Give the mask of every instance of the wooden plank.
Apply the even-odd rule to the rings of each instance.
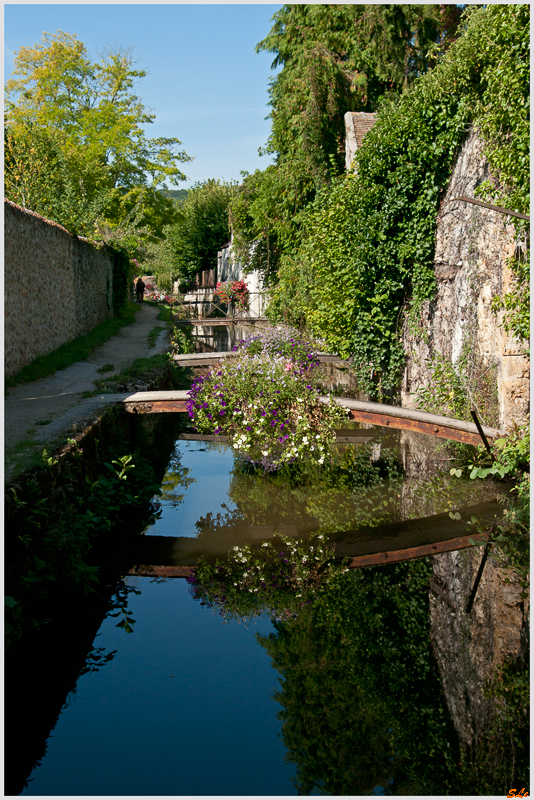
[[[503,505],[496,500],[459,509],[460,519],[453,517],[447,512],[416,519],[383,524],[375,527],[367,526],[351,531],[343,531],[329,535],[329,544],[334,546],[336,558],[346,558],[350,568],[360,568],[404,561],[462,549],[484,543],[483,537],[494,530],[503,512]],[[296,537],[308,533],[313,534],[314,530],[302,530],[295,526],[284,526],[280,529],[274,524],[270,526],[231,525],[221,531],[217,541],[211,540],[202,541],[194,537],[172,537],[158,536],[136,537],[125,544],[132,560],[138,563],[128,574],[154,574],[152,570],[160,570],[159,575],[170,577],[184,577],[197,562],[200,557],[226,558],[236,540],[265,541],[272,538],[277,532]],[[474,515],[485,533],[471,531],[468,521]],[[152,562],[165,566],[166,572],[161,571],[161,567],[147,566]],[[173,569],[178,570],[174,576]]]
[[[424,412],[417,410],[364,401],[359,401],[349,398],[321,396],[320,401],[326,404],[330,401],[349,409],[351,418],[374,425],[412,430],[445,438],[452,438],[470,443],[480,444],[480,438],[476,425],[473,423]],[[504,435],[501,431],[485,426],[481,426],[488,439],[494,439]],[[462,432],[476,437],[475,439],[463,438],[457,438]],[[458,432],[458,436],[449,435],[449,430]],[[409,423],[420,423],[420,425],[413,425]]]
[[[356,557],[352,558],[348,565],[349,569],[377,566],[436,555],[440,553],[459,550],[479,544],[483,544],[486,540],[483,534],[473,534],[469,536],[458,537],[447,541],[410,548],[386,551],[379,553]]]
[[[332,401],[348,409],[350,417],[354,420],[378,426],[413,431],[446,439],[450,439],[470,444],[477,445],[481,442],[476,424],[424,412],[381,404],[336,397]],[[131,413],[181,413],[187,411],[186,402],[190,393],[186,390],[166,392],[143,392],[113,396]],[[489,441],[504,435],[501,431],[485,426],[481,426]],[[322,395],[319,400],[324,403],[330,402],[330,398]]]
[[[463,431],[447,426],[440,426],[415,420],[394,417],[381,414],[374,414],[362,411],[350,410],[351,419],[361,422],[366,422],[375,426],[390,427],[396,429],[412,431],[469,444],[477,446],[481,443],[480,436],[476,433],[471,433]]]
[[[436,544],[424,545],[418,547],[394,550],[352,558],[347,565],[349,569],[356,569],[375,566],[379,566],[436,555],[440,553],[456,551],[474,546],[479,546],[485,544],[486,540],[483,534],[475,534],[468,536],[460,537]],[[133,576],[179,578],[188,578],[195,566],[167,566],[143,565],[132,567],[127,574]]]

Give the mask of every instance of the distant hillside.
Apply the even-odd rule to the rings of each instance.
[[[188,193],[188,189],[179,189],[175,190],[163,189],[160,192],[171,199],[181,205],[187,197]]]

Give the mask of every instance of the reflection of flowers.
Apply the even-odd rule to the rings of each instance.
[[[261,548],[234,547],[227,561],[217,561],[214,565],[203,561],[192,571],[188,580],[194,597],[210,607],[217,608],[222,615],[230,618],[234,616],[249,618],[268,612],[281,619],[297,615],[300,608],[314,600],[319,585],[348,568],[333,562],[334,550],[326,545],[326,535],[320,534],[310,539],[297,540],[279,534],[273,541],[263,543]]]

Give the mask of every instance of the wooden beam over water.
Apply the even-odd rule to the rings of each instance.
[[[407,430],[479,446],[481,440],[476,425],[472,423],[410,409],[369,402],[353,400],[349,398],[334,397],[332,401],[348,409],[348,415],[352,420],[382,427]],[[128,395],[117,395],[117,397],[129,413],[182,413],[186,411],[186,402],[189,396],[187,390],[164,392],[140,392]],[[491,441],[503,435],[502,431],[482,425],[486,438]],[[330,397],[324,396],[319,399],[324,403],[330,402]]]

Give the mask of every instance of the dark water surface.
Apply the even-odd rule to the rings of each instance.
[[[230,621],[192,597],[186,580],[126,576],[109,595],[106,608],[90,623],[73,610],[69,624],[73,635],[57,633],[56,641],[26,666],[25,682],[33,685],[32,671],[36,673],[35,700],[30,692],[16,741],[24,741],[24,724],[43,729],[43,744],[32,744],[37,762],[23,795],[267,795],[383,793],[385,785],[394,793],[425,794],[429,784],[437,794],[455,788],[449,777],[457,746],[430,646],[428,619],[429,559],[367,570],[353,570],[295,617],[283,623],[264,614],[247,627],[235,613]],[[226,544],[271,540],[276,528],[294,536],[313,531],[347,530],[369,522],[370,514],[387,521],[425,516],[481,500],[472,485],[432,478],[431,471],[447,463],[442,451],[417,438],[372,431],[375,440],[356,449],[328,473],[298,475],[285,482],[278,476],[260,475],[238,460],[226,445],[178,440],[162,485],[162,517],[144,532],[146,537],[184,537],[206,546],[222,537]],[[90,653],[65,678],[66,703],[48,711],[48,731],[59,717],[44,747],[46,723],[39,721],[39,697],[68,660],[78,636],[80,653]],[[12,783],[17,794],[30,770],[22,759]],[[493,493],[488,483],[480,492]],[[37,721],[28,718],[35,707]]]
[[[117,617],[109,616],[101,626],[94,644],[108,652],[117,651],[112,660],[100,669],[80,677],[48,741],[46,756],[34,771],[24,795],[204,795],[295,794],[291,779],[294,769],[284,763],[284,747],[279,737],[280,723],[276,717],[279,706],[270,696],[279,685],[267,654],[255,641],[255,632],[269,633],[273,627],[267,618],[248,628],[239,623],[227,624],[192,599],[185,581],[142,578],[130,578],[125,582],[136,590],[128,595],[129,616],[135,618],[132,634],[117,626]]]

